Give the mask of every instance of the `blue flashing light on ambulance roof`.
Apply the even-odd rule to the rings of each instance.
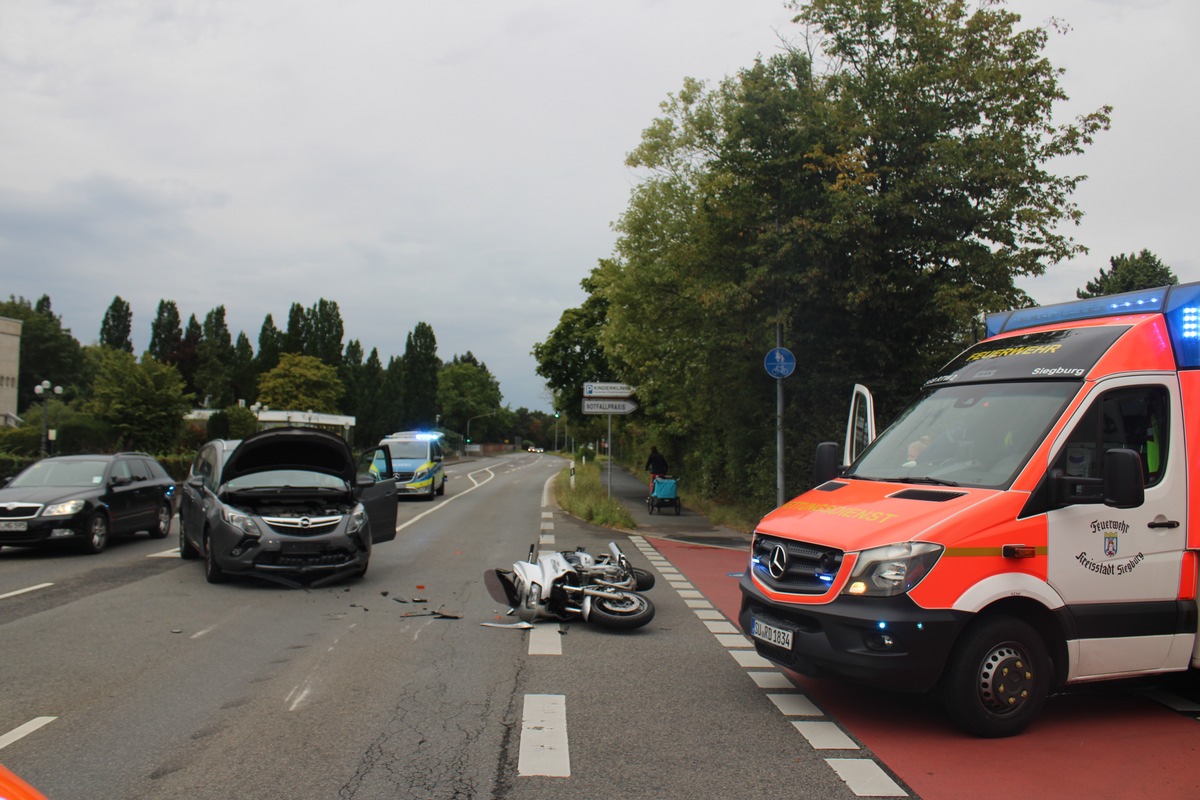
[[[986,337],[1039,326],[1106,317],[1123,314],[1163,314],[1178,366],[1182,369],[1200,368],[1200,282],[1135,291],[1116,295],[988,314],[986,318]]]

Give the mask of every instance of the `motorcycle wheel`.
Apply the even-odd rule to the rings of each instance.
[[[633,576],[635,580],[635,589],[639,592],[646,591],[652,588],[655,584],[655,578],[654,574],[639,568],[632,568]]]
[[[619,591],[592,597],[590,613],[588,619],[605,628],[617,630],[629,630],[643,626],[652,620],[655,612],[654,606],[648,598],[634,592]]]

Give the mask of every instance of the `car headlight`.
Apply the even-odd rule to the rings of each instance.
[[[85,508],[85,501],[78,499],[47,505],[42,512],[42,516],[65,516],[77,514]]]
[[[941,545],[925,542],[906,542],[866,550],[861,553],[845,589],[844,594],[859,596],[888,597],[908,592],[925,577],[937,562],[944,549]]]
[[[351,514],[348,524],[347,533],[352,535],[361,531],[367,526],[367,521],[365,509],[363,505],[359,504],[354,509]]]
[[[255,521],[251,516],[232,508],[224,507],[220,510],[223,522],[240,531],[245,535],[257,538],[261,536],[261,532]]]

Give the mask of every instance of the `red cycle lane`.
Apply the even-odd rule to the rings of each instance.
[[[1200,722],[1129,691],[1102,685],[1083,691],[1050,698],[1040,717],[1023,735],[1003,739],[978,739],[954,729],[932,697],[884,692],[837,680],[814,680],[784,670],[806,694],[925,800],[1043,800],[1194,800],[1200,797]],[[740,604],[739,577],[746,565],[746,551],[649,537],[645,538],[735,625]]]

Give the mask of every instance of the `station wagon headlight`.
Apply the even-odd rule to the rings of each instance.
[[[888,597],[908,592],[924,578],[937,562],[944,549],[941,545],[925,542],[906,542],[866,550],[861,553],[844,592],[849,595],[859,596]]]
[[[85,506],[85,501],[78,499],[47,505],[42,512],[42,516],[46,517],[51,516],[67,516],[76,514],[83,510]]]
[[[261,532],[254,519],[250,516],[235,509],[224,507],[221,511],[222,520],[227,524],[243,533],[244,535],[257,538],[261,537]]]

